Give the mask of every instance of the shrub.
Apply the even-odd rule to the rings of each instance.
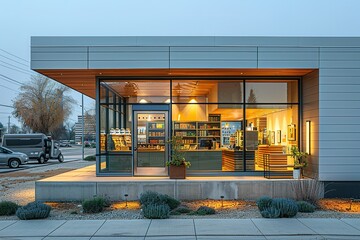
[[[179,215],[185,213],[189,213],[191,212],[191,208],[190,210],[189,208],[184,206],[181,206],[177,208],[170,212],[171,215]]]
[[[279,218],[280,216],[280,210],[272,206],[270,207],[268,207],[264,209],[264,210],[260,212],[263,217],[266,218]]]
[[[150,191],[146,191],[140,195],[140,203],[143,207],[144,206],[152,204],[157,205],[164,204],[166,203],[163,195],[156,192]]]
[[[180,201],[176,200],[176,199],[169,196],[165,194],[161,194],[156,192],[150,191],[146,191],[146,192],[141,194],[140,199],[140,204],[144,206],[152,204],[159,205],[163,204],[167,204],[170,208],[172,210],[176,208],[180,205]]]
[[[4,201],[0,202],[0,216],[7,215],[7,216],[12,215],[14,215],[19,207],[16,203],[9,201]]]
[[[43,219],[48,217],[50,213],[51,209],[51,207],[45,204],[35,201],[36,202],[32,202],[23,207],[18,208],[16,212],[17,217],[22,220],[37,219]]]
[[[188,214],[193,215],[212,215],[216,213],[215,209],[214,209],[210,207],[204,206],[200,206],[197,210],[190,213]]]
[[[280,212],[280,216],[278,217],[286,217],[284,218],[290,217],[290,218],[295,216],[296,215],[298,211],[298,207],[295,201],[288,199],[282,198],[272,199],[271,207],[273,207],[279,210]]]
[[[142,207],[144,217],[150,219],[162,219],[169,218],[170,208],[167,204],[147,204],[149,205],[144,205],[143,208]]]
[[[260,212],[270,207],[272,202],[272,198],[271,198],[267,196],[264,196],[257,199],[256,203]]]
[[[90,200],[87,200],[83,201],[82,205],[84,213],[97,213],[102,212],[106,204],[106,200],[104,198],[100,197],[96,197]]]
[[[96,156],[95,155],[91,155],[86,157],[85,156],[84,160],[89,161],[96,161]]]
[[[169,206],[171,210],[175,209],[181,204],[179,200],[178,202],[178,200],[167,195],[163,195],[162,197],[164,200],[167,205],[168,203],[168,207]]]
[[[315,210],[315,206],[313,204],[303,201],[299,201],[297,202],[298,210],[299,212],[310,213],[314,212]]]

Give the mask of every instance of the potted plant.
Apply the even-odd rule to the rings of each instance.
[[[307,160],[308,154],[304,152],[301,152],[297,146],[292,146],[290,151],[291,155],[294,159],[293,176],[294,179],[300,179],[300,178],[302,174],[302,169],[306,167],[308,163]]]
[[[168,141],[169,144],[171,144],[171,154],[169,158],[170,159],[167,163],[167,166],[169,166],[169,171],[170,179],[185,179],[186,175],[186,168],[190,167],[191,165],[189,161],[186,161],[185,156],[185,152],[181,150],[182,141],[182,137],[178,136],[173,136],[171,140]]]

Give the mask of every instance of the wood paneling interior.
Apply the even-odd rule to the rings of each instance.
[[[65,85],[90,97],[95,99],[95,78],[103,76],[110,77],[170,77],[187,77],[191,76],[196,77],[275,77],[294,77],[303,76],[314,70],[312,69],[87,69],[65,69],[45,70],[37,69],[36,71]]]

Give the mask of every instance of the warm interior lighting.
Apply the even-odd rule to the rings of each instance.
[[[307,152],[310,156],[310,135],[311,125],[311,121],[306,121],[306,154]]]
[[[165,103],[170,103],[171,101],[171,99],[169,97],[166,101],[165,99]]]
[[[196,98],[195,100],[194,98],[190,100],[189,103],[197,103]]]
[[[142,99],[138,102],[141,103],[147,103],[148,101],[144,99]]]

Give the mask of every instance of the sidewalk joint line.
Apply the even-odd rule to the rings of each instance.
[[[95,234],[91,234],[93,235],[88,239],[91,240],[95,235],[102,227],[108,220],[104,220],[100,227],[93,233]]]
[[[147,229],[145,233],[144,240],[146,239],[148,232],[150,228],[151,222],[152,224],[152,220],[151,218]]]

